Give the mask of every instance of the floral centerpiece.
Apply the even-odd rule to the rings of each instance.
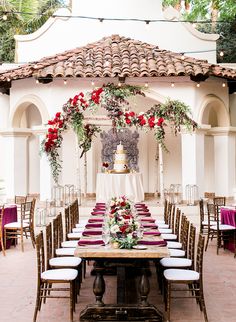
[[[123,248],[130,249],[135,245],[136,245],[138,240],[137,231],[140,227],[140,223],[136,219],[134,214],[132,211],[132,205],[131,201],[124,196],[118,198],[116,197],[112,198],[110,202],[110,207],[108,217],[108,224],[110,229],[111,241],[112,243],[117,244],[119,248]]]

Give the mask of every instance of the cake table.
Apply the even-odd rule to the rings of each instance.
[[[106,202],[115,196],[120,196],[124,195],[131,199],[135,202],[140,202],[144,200],[144,192],[142,180],[142,173],[131,173],[123,174],[113,173],[115,174],[109,173],[97,173],[96,192],[96,202]]]

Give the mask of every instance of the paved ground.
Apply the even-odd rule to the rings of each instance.
[[[0,252],[0,322],[32,322],[35,301],[36,289],[36,256],[35,251],[32,247],[31,243],[28,239],[25,243],[25,253],[21,252],[19,246],[9,249],[5,258]],[[215,243],[213,240],[205,254],[204,261],[204,283],[205,297],[209,322],[232,322],[236,321],[236,259],[234,259],[233,254],[228,251],[221,250],[220,255],[216,256],[216,250]],[[172,305],[171,322],[191,322],[204,321],[203,317],[194,299],[187,299],[185,300],[173,300]],[[62,322],[69,321],[69,306],[68,299],[49,299],[42,309],[38,316],[38,322]],[[79,321],[79,316],[80,312],[88,303],[92,303],[94,299],[92,292],[93,277],[89,273],[92,266],[88,266],[87,275],[83,283],[79,302],[76,306],[76,312],[74,318],[74,322]],[[149,299],[150,303],[157,305],[163,311],[162,298],[157,286],[155,274],[151,275],[151,286],[152,288]],[[113,276],[106,277],[107,285],[106,293],[104,298],[106,303],[114,303],[116,296],[115,288],[116,278]],[[191,212],[197,208],[192,208],[189,214],[189,218],[197,224],[199,218]],[[85,208],[82,214],[86,215]],[[184,209],[186,213],[189,211]]]

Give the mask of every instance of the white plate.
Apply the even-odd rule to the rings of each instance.
[[[133,246],[133,248],[139,250],[143,250],[147,249],[147,246],[141,245],[135,245],[137,246]]]

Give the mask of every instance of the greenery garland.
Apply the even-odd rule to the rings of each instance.
[[[63,106],[63,112],[57,112],[54,118],[48,121],[49,127],[45,138],[41,144],[41,151],[46,153],[51,167],[54,180],[57,184],[61,168],[61,162],[58,151],[61,146],[63,139],[62,133],[71,125],[78,138],[79,146],[82,150],[81,156],[91,148],[92,139],[101,130],[98,126],[91,124],[84,124],[84,111],[88,110],[95,114],[99,106],[107,110],[107,115],[112,121],[112,125],[118,129],[132,126],[147,130],[153,130],[157,141],[166,149],[164,142],[165,134],[164,128],[168,121],[173,128],[176,135],[180,131],[183,124],[188,130],[194,130],[198,124],[189,117],[190,109],[184,103],[177,100],[168,100],[163,104],[156,104],[146,112],[137,113],[129,109],[129,103],[127,99],[132,96],[140,95],[145,96],[142,88],[138,86],[124,85],[120,86],[109,83],[86,93],[81,92],[68,100]]]

